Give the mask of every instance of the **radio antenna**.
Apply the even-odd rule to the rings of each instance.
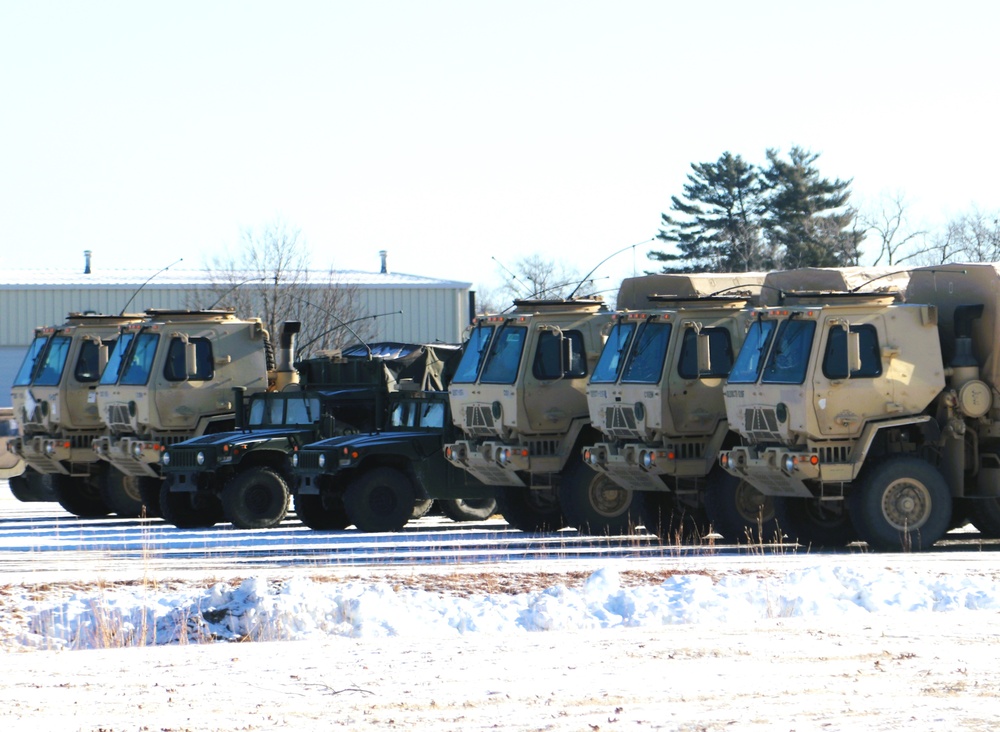
[[[176,264],[184,260],[180,257],[179,259],[158,271],[151,276],[136,290],[120,312],[119,316],[122,316],[142,289],[153,279],[160,274]]]
[[[634,249],[639,246],[645,244],[655,241],[656,237],[652,237],[648,239],[625,247],[609,255],[603,259],[591,270],[582,278],[577,286],[566,299],[571,299],[576,293],[590,278],[598,268],[615,256],[631,249]]]

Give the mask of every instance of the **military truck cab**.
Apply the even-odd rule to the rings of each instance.
[[[478,317],[472,325],[464,354],[449,387],[452,419],[465,438],[446,444],[444,453],[454,465],[470,472],[482,483],[498,486],[497,503],[510,524],[523,530],[556,529],[564,524],[557,491],[582,480],[589,480],[578,452],[584,440],[591,439],[585,389],[587,380],[603,345],[603,331],[611,316],[602,299],[573,300],[516,300],[513,313]]]
[[[96,403],[96,389],[110,352],[114,353],[121,325],[142,321],[143,315],[106,315],[87,313],[70,313],[62,325],[35,329],[35,336],[15,377],[11,392],[14,416],[20,426],[20,437],[11,440],[10,449],[23,460],[26,467],[23,475],[12,477],[15,496],[31,500],[58,500],[66,510],[77,515],[98,516],[117,511],[126,516],[139,515],[118,500],[123,489],[119,476],[98,460],[91,447],[92,441],[104,432],[104,423]]]
[[[727,506],[708,516],[716,530],[736,540],[761,520],[762,501],[760,495],[747,496],[716,466],[718,451],[731,440],[721,391],[745,332],[748,304],[756,298],[763,275],[748,273],[740,275],[658,275],[623,283],[623,293],[643,286],[647,292],[629,304],[638,307],[615,313],[605,346],[588,383],[587,394],[591,423],[605,439],[583,446],[582,459],[594,470],[622,490],[644,492],[644,524],[672,540],[686,531],[704,530],[704,507]],[[727,494],[724,498],[705,495],[706,490]]]

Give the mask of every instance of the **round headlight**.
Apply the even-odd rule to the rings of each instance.
[[[204,452],[199,451],[196,456],[196,463],[199,465],[204,465],[205,461],[205,456]]]
[[[142,454],[142,443],[134,443],[132,447],[132,453],[134,457],[139,458]]]
[[[299,455],[296,451],[292,456],[291,461],[293,467],[297,467],[299,463]]]
[[[45,444],[44,449],[45,454],[51,457],[54,453],[55,449],[54,444],[50,442]]]
[[[510,453],[508,449],[499,449],[497,453],[497,461],[501,464],[506,464],[510,457]]]
[[[163,465],[169,465],[171,460],[169,452],[164,452],[161,459]]]
[[[325,468],[326,464],[326,455],[324,454],[320,454],[318,458],[318,464],[320,468]]]
[[[652,451],[645,451],[641,453],[640,459],[641,463],[644,468],[649,469],[653,466],[654,462],[654,457]]]
[[[793,472],[795,468],[795,458],[791,455],[786,455],[783,461],[784,470],[789,473]]]

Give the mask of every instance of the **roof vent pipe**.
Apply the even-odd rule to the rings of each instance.
[[[381,258],[381,274],[387,274],[387,250],[380,250],[379,254]]]
[[[91,274],[91,258],[92,250],[84,250],[85,262],[85,267],[84,274]]]

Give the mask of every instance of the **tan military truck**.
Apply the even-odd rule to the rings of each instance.
[[[22,458],[12,450],[8,450],[8,444],[17,437],[19,429],[17,421],[14,417],[12,407],[0,407],[0,479],[8,480],[22,476],[25,471],[25,464]],[[27,500],[18,496],[16,492],[12,490],[13,495],[20,500]]]
[[[122,327],[119,343],[102,376],[96,391],[97,405],[108,432],[92,442],[95,453],[124,476],[135,481],[146,506],[158,505],[161,482],[160,462],[164,450],[171,445],[195,436],[234,429],[234,387],[243,387],[247,394],[282,388],[298,380],[290,360],[291,340],[299,324],[290,322],[284,325],[277,365],[269,334],[259,319],[239,319],[231,309],[212,310],[149,310],[145,321]],[[221,504],[192,507],[221,514]]]
[[[748,442],[720,456],[724,467],[780,500],[787,509],[790,530],[801,540],[833,543],[851,536],[845,525],[876,550],[927,549],[943,536],[951,524],[954,504],[961,502],[975,524],[988,532],[1000,532],[1000,401],[996,400],[1000,376],[1000,347],[996,336],[1000,311],[1000,270],[996,264],[951,264],[911,270],[905,291],[796,293],[777,306],[758,310],[724,391],[729,422]]]
[[[728,430],[722,389],[748,325],[748,304],[758,301],[764,273],[666,274],[625,279],[606,343],[586,389],[591,423],[602,435],[601,441],[583,446],[583,459],[596,473],[587,487],[590,497],[560,495],[568,520],[576,525],[605,526],[624,515],[635,491],[642,492],[643,524],[669,541],[693,539],[709,527],[732,541],[772,536],[775,526],[771,501],[738,477],[727,474],[718,464],[718,450],[736,444],[736,436]]]
[[[596,438],[589,425],[585,390],[587,379],[603,346],[603,332],[612,315],[601,298],[557,300],[517,299],[511,313],[476,317],[463,356],[448,389],[453,422],[464,438],[444,445],[445,455],[452,463],[472,473],[480,482],[497,487],[497,507],[511,526],[528,532],[564,526],[559,494],[584,492],[577,484],[590,482],[593,474],[583,463],[579,449]]]
[[[124,515],[138,515],[138,507],[128,494],[130,490],[119,474],[97,458],[91,447],[92,441],[104,433],[104,424],[96,404],[96,389],[102,370],[115,346],[121,325],[142,321],[143,316],[134,314],[106,315],[87,313],[69,313],[64,324],[36,329],[34,338],[15,377],[11,392],[14,416],[19,426],[20,436],[10,439],[10,449],[25,465],[23,473],[9,479],[12,493],[21,500],[58,500],[67,511],[78,515],[99,516],[121,508]]]

